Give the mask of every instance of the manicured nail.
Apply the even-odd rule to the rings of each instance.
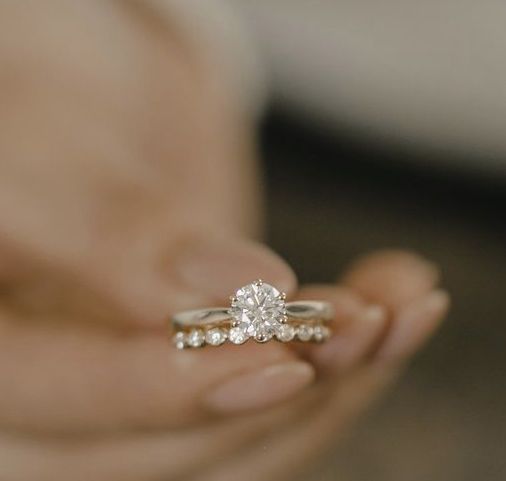
[[[232,240],[223,238],[219,240],[215,239],[192,244],[186,249],[174,264],[174,271],[180,282],[187,288],[216,299],[225,299],[234,293],[238,288],[259,278],[273,285],[280,290],[289,293],[294,290],[296,282],[293,272],[283,260],[268,248],[254,242],[243,240]]]
[[[396,359],[406,357],[414,353],[432,333],[444,316],[448,309],[450,301],[448,293],[443,290],[435,290],[420,300],[408,306],[398,314],[397,318],[393,320],[391,330],[387,337],[383,346],[378,353],[378,357],[385,359]]]
[[[314,371],[311,365],[298,361],[294,361],[267,367],[257,371],[234,378],[216,388],[204,398],[204,404],[213,411],[223,413],[247,411],[267,407],[288,399],[308,386],[314,380]]]
[[[339,327],[335,333],[333,338],[326,343],[319,347],[314,352],[314,360],[323,367],[335,369],[340,372],[346,371],[358,364],[365,358],[385,327],[387,315],[385,309],[378,305],[374,305],[366,308],[359,314],[355,317],[351,319],[339,329]]]

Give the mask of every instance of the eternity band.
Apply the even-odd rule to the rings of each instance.
[[[333,317],[333,309],[329,303],[322,301],[301,301],[285,302],[286,295],[271,285],[259,280],[238,289],[231,299],[230,307],[206,308],[186,311],[175,314],[171,320],[174,344],[177,349],[202,347],[207,345],[219,346],[227,342],[238,345],[252,339],[257,342],[263,343],[274,339],[281,342],[299,341],[306,342],[322,342],[328,339],[331,333],[328,323]]]

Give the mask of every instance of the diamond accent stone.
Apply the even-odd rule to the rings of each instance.
[[[258,281],[240,288],[232,299],[231,307],[229,311],[235,326],[241,329],[247,337],[252,337],[261,342],[270,339],[275,334],[277,329],[284,321],[286,317],[286,308],[283,294],[272,286],[261,281]]]
[[[329,338],[330,336],[330,330],[327,326],[319,324],[320,325],[315,326],[313,330],[313,337],[316,342],[322,342]]]
[[[244,330],[239,327],[235,327],[230,329],[229,334],[228,336],[230,341],[235,344],[242,344],[246,341],[248,337]]]
[[[174,335],[173,340],[173,342],[176,348],[179,349],[184,349],[186,345],[186,336],[184,332],[178,332]]]
[[[307,325],[300,325],[297,330],[297,335],[298,339],[305,342],[311,340],[311,339],[313,335],[313,329],[311,326]]]
[[[205,340],[205,336],[203,331],[199,329],[192,329],[188,335],[187,340],[188,345],[192,347],[199,347],[203,345]]]
[[[226,339],[226,333],[223,329],[217,328],[212,328],[207,331],[205,337],[206,343],[213,346],[218,346],[222,344]]]
[[[276,332],[276,336],[279,341],[284,342],[290,342],[295,336],[296,331],[294,327],[295,326],[293,326],[289,324],[282,324],[277,328]]]

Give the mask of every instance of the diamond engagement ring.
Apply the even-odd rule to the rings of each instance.
[[[233,344],[242,344],[250,339],[263,343],[273,339],[282,342],[289,342],[295,340],[305,342],[322,342],[330,338],[330,329],[327,324],[333,318],[333,309],[329,303],[321,301],[303,301],[285,302],[286,295],[269,284],[259,280],[238,289],[231,298],[231,305],[227,308],[209,308],[186,311],[175,314],[171,320],[175,333],[173,338],[174,344],[178,349],[202,347],[206,345],[219,346],[228,341]]]

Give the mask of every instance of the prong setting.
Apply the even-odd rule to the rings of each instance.
[[[273,337],[277,327],[286,321],[286,312],[285,295],[274,287],[258,279],[252,283],[244,286],[237,290],[233,296],[229,312],[231,318],[230,322],[234,328],[239,328],[243,329],[248,338],[253,338],[259,342],[265,342]]]
[[[260,343],[264,343],[271,339],[273,337],[271,336],[270,336],[265,333],[260,333],[262,334],[257,334],[254,338],[256,342]]]

